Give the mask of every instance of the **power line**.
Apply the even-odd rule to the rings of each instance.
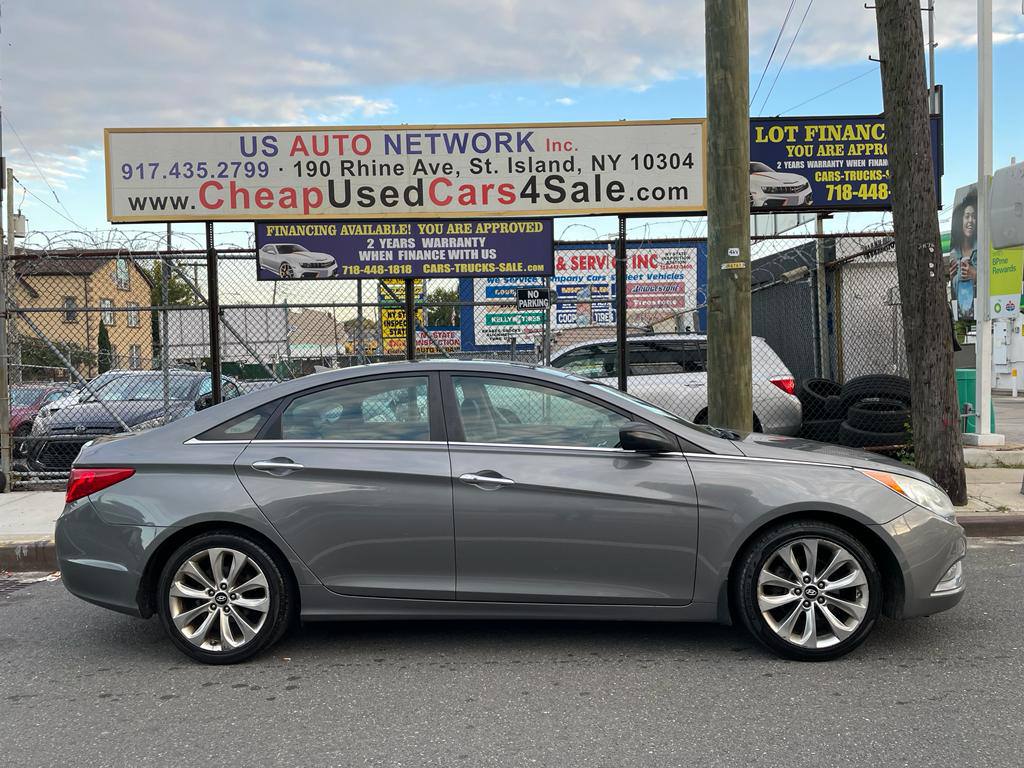
[[[44,206],[54,213],[72,224],[80,230],[85,231],[85,227],[52,206],[25,186],[15,175],[14,179],[22,188],[24,192],[31,196]]]
[[[38,173],[53,195],[56,201],[67,215],[68,220],[73,221],[70,212],[63,204],[56,192],[35,160],[32,154],[24,143],[16,129],[6,115],[3,115],[3,119],[11,129],[25,153],[29,158]]]
[[[791,0],[790,4],[775,41],[767,61],[761,74],[754,92],[750,99],[750,105],[752,105],[759,91],[771,63],[787,24],[795,4],[796,0]]]
[[[762,104],[760,112],[763,112],[766,105],[783,70],[810,10],[813,4],[814,0],[809,0],[808,4],[794,35],[791,40],[785,56],[776,74],[772,84]]]
[[[828,89],[804,101],[777,114],[776,117],[784,115],[790,112],[838,89],[877,71],[877,68],[872,68],[858,75]]]

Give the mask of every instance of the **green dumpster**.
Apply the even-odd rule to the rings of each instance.
[[[959,413],[963,414],[966,410],[965,406],[969,406],[973,413],[976,394],[976,369],[959,368],[955,370]],[[975,416],[970,416],[961,421],[962,430],[967,433],[975,433]],[[995,433],[994,409],[990,406],[990,431]]]

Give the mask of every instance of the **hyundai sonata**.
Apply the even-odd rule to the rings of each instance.
[[[101,438],[84,447],[73,467],[55,537],[64,583],[71,592],[96,604],[141,617],[158,615],[173,643],[193,658],[210,663],[237,662],[271,646],[296,619],[413,618],[593,619],[738,622],[770,650],[792,659],[819,660],[840,656],[863,642],[882,613],[898,618],[932,614],[952,607],[963,597],[965,540],[946,494],[920,472],[875,456],[791,438],[702,427],[594,381],[553,370],[502,363],[434,361],[366,366],[318,374],[242,396],[142,434]]]

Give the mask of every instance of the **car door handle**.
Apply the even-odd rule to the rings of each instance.
[[[302,470],[304,466],[294,462],[282,460],[272,460],[268,461],[259,461],[255,462],[251,465],[252,469],[273,474],[283,471],[288,472]]]
[[[511,479],[498,476],[493,476],[467,473],[460,476],[459,480],[465,484],[477,486],[510,486],[515,485],[515,481]],[[497,488],[485,489],[488,490],[493,490]]]

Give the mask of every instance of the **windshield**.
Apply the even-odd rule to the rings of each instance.
[[[95,395],[89,399],[107,402],[119,402],[163,399],[163,382],[161,376],[135,376],[127,375],[116,378],[95,391]],[[196,377],[171,376],[169,384],[169,398],[173,400],[190,400],[192,392],[198,380]]]
[[[38,387],[32,387],[28,388],[19,388],[11,389],[10,393],[11,407],[26,407],[31,405],[44,393],[44,388]]]
[[[308,251],[302,245],[285,244],[278,246],[278,253],[281,254],[304,253]]]
[[[750,173],[759,173],[770,172],[773,170],[768,166],[759,162],[750,162]]]

